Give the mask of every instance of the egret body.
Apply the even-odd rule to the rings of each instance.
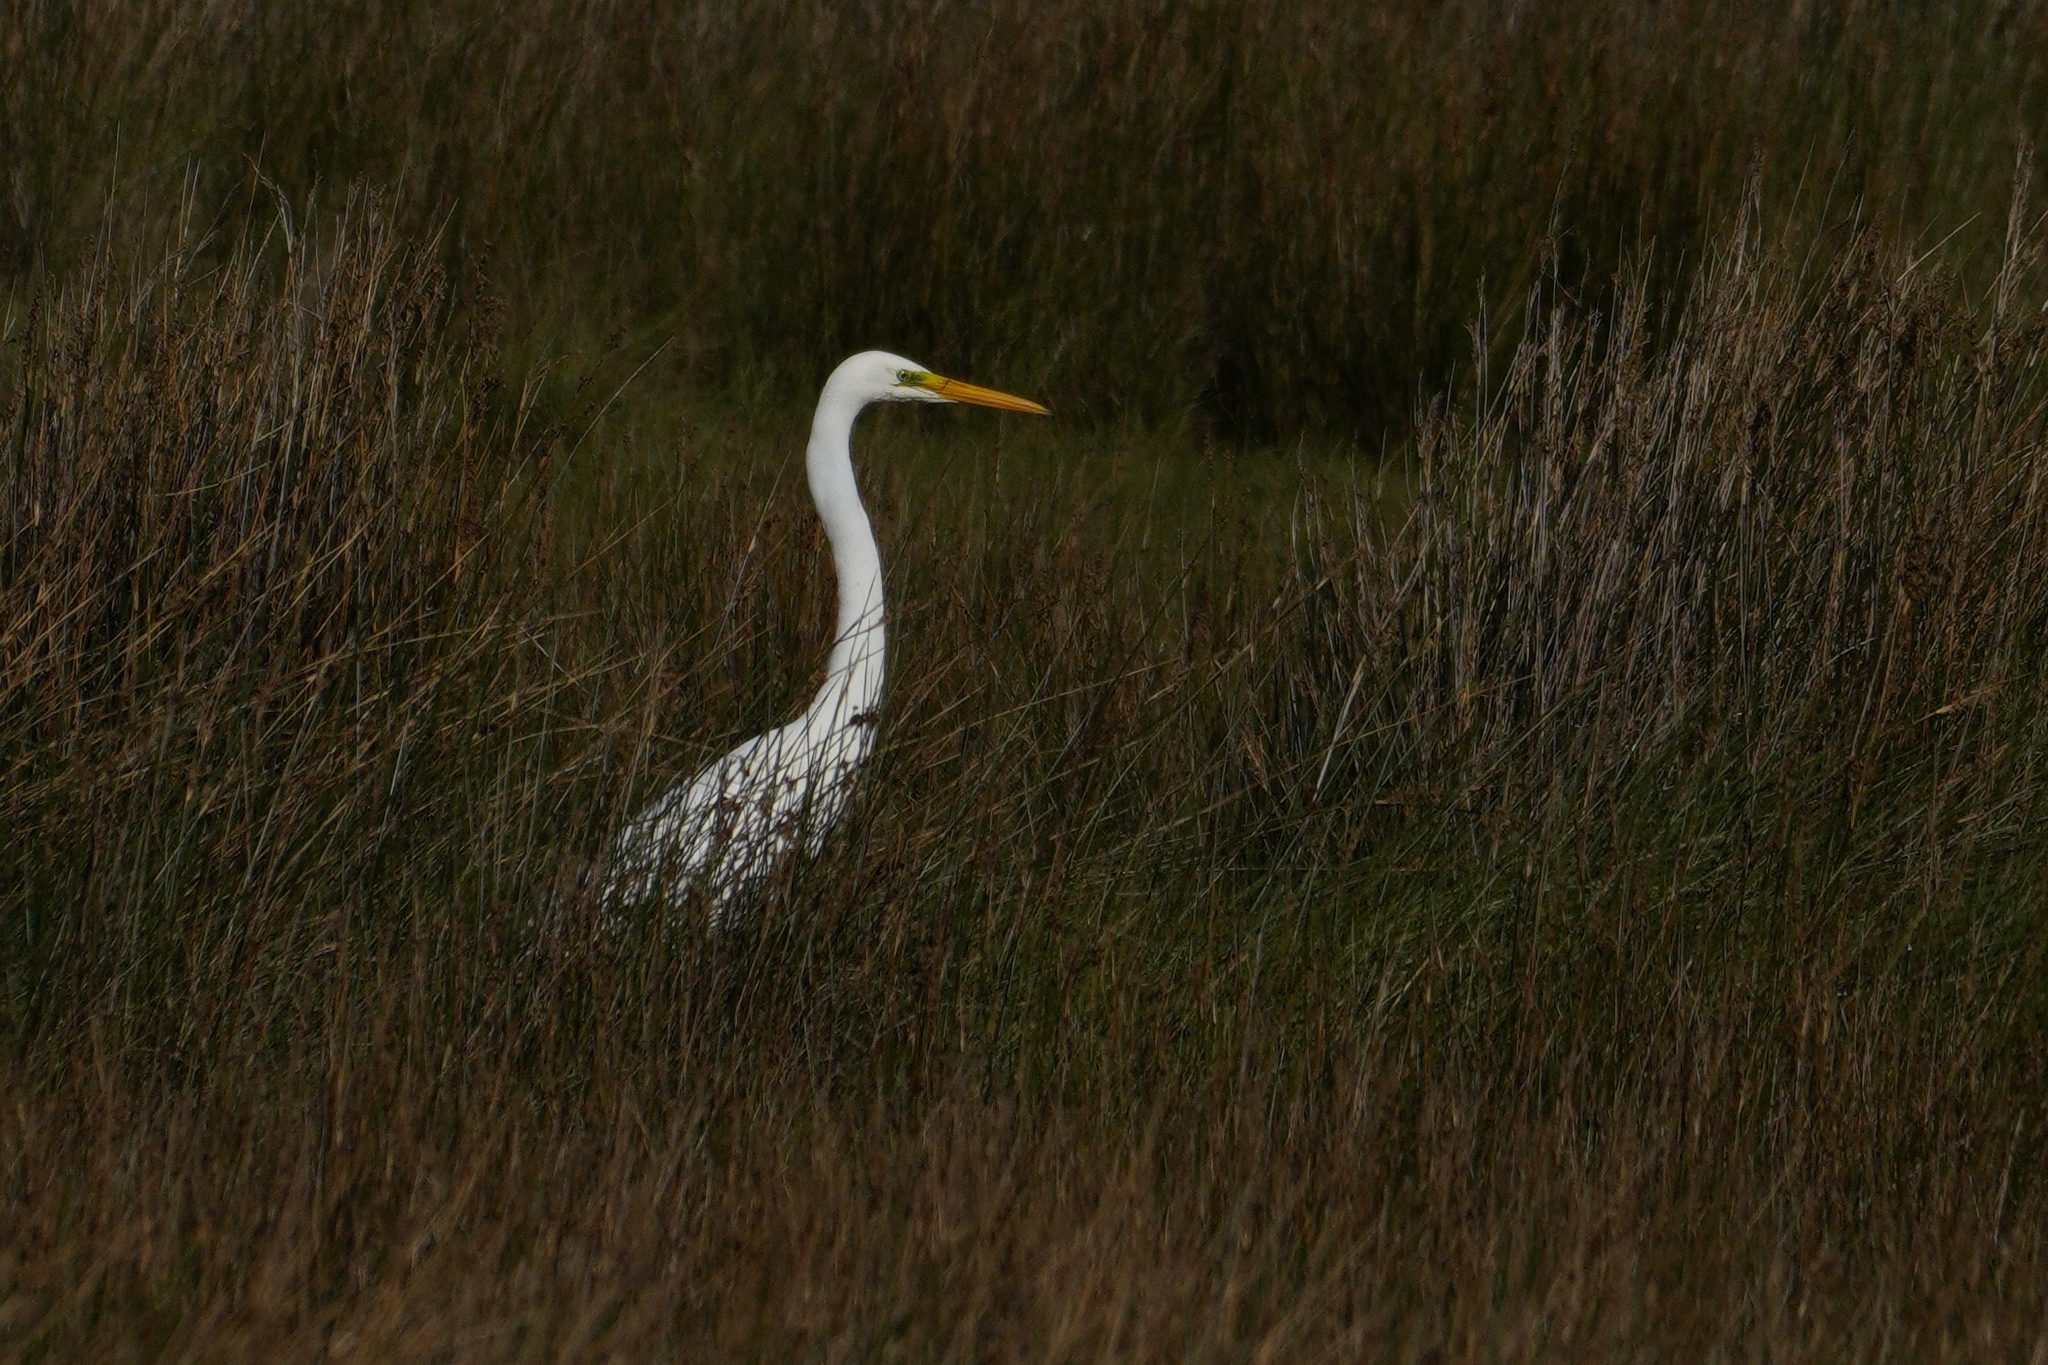
[[[859,412],[875,402],[955,402],[1044,415],[1048,411],[1036,402],[938,376],[901,356],[870,350],[843,361],[828,378],[816,408],[807,453],[807,480],[833,555],[838,591],[836,632],[823,684],[800,716],[776,730],[751,738],[655,800],[622,829],[607,860],[602,894],[613,911],[645,903],[673,904],[701,895],[714,924],[729,920],[783,857],[799,847],[815,851],[844,810],[857,771],[872,749],[885,674],[885,620],[883,579],[877,546],[856,486],[849,442]]]

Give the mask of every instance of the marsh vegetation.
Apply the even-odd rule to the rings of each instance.
[[[317,18],[229,3],[16,7],[0,26],[0,1094],[0,1354],[11,1359],[1981,1360],[2026,1358],[2048,1320],[2043,792],[2048,759],[2048,332],[2025,144],[2048,99],[2033,11],[1751,6],[1381,6],[934,6],[334,5]],[[792,866],[739,935],[650,921],[604,935],[579,890],[587,863],[641,798],[801,703],[829,642],[830,572],[801,483],[801,433],[828,361],[878,343],[1051,402],[1058,426],[880,411],[855,438],[897,613],[886,726],[853,818],[820,858]]]

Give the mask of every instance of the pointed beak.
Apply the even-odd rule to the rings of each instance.
[[[946,400],[1004,410],[1039,415],[1050,415],[1049,409],[1034,401],[1006,393],[935,375],[926,375],[922,381],[922,385]]]

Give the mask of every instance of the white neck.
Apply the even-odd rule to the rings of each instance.
[[[833,553],[838,583],[837,627],[824,684],[811,704],[806,716],[829,726],[843,726],[871,712],[880,701],[884,674],[884,610],[882,573],[876,543],[855,483],[850,454],[850,436],[864,401],[838,384],[836,374],[819,399],[807,453],[808,483]]]

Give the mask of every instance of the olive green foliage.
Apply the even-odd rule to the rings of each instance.
[[[538,355],[609,337],[676,340],[664,363],[690,384],[723,390],[761,373],[806,385],[845,352],[878,345],[954,370],[1059,390],[1063,413],[1201,420],[1253,436],[1329,426],[1374,439],[1466,362],[1471,319],[1517,306],[1548,259],[1573,287],[1603,289],[1630,249],[1654,238],[1666,278],[1685,275],[1756,176],[1770,205],[1827,232],[1859,212],[1923,248],[1942,237],[1983,288],[1996,266],[2014,149],[2048,120],[2048,13],[2029,5],[1757,4],[1704,0],[1625,7],[1554,0],[1518,5],[1040,0],[642,4],[639,0],[347,0],[306,10],[242,0],[64,4],[33,0],[0,25],[0,270],[74,263],[103,223],[124,234],[190,193],[248,220],[375,183],[412,239],[434,236],[457,282],[488,275]]]

